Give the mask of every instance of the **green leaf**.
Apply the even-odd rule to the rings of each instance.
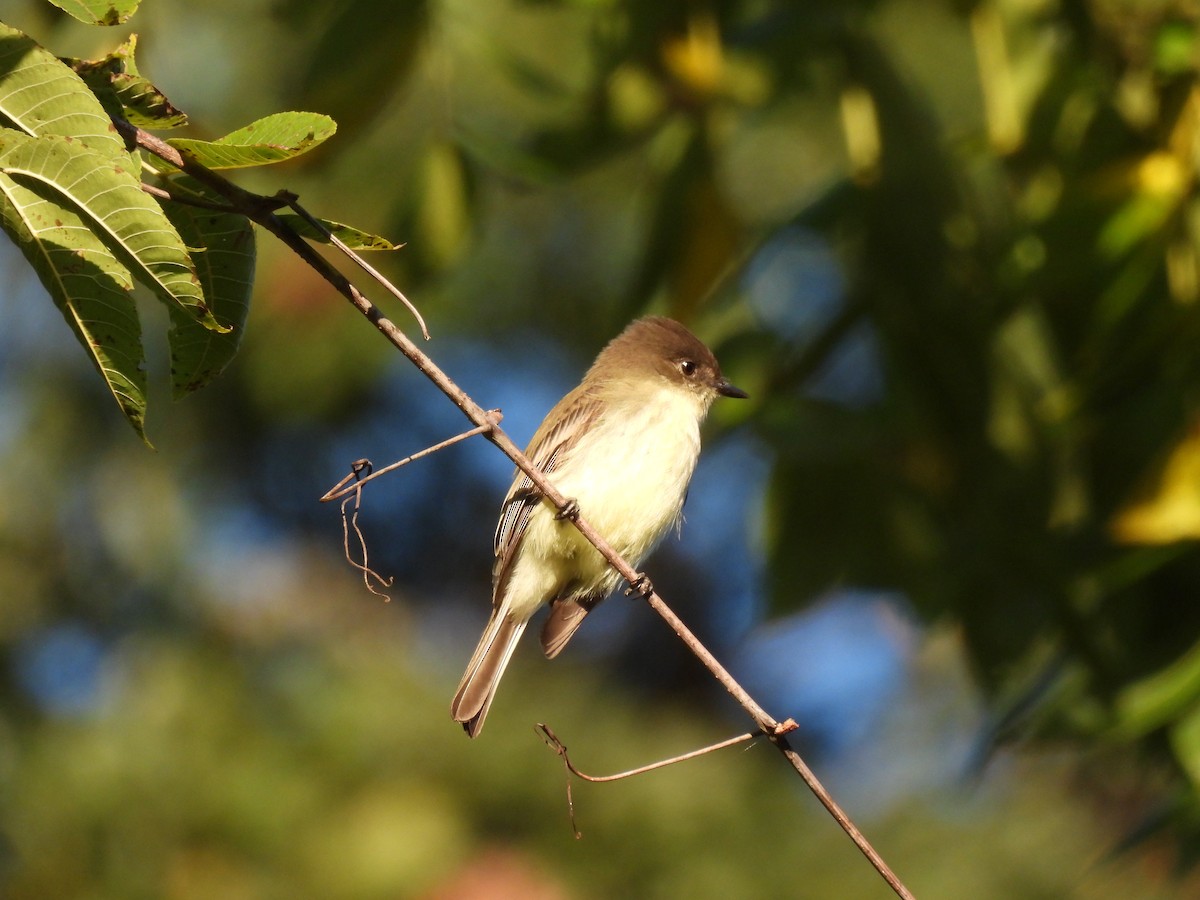
[[[1121,257],[1140,246],[1155,233],[1161,230],[1179,204],[1179,195],[1168,192],[1141,192],[1134,195],[1113,213],[1105,223],[1097,238],[1097,250],[1103,257],[1113,259]]]
[[[136,10],[141,0],[49,0],[53,4],[73,17],[88,24],[111,26],[124,23]]]
[[[1188,709],[1200,705],[1200,642],[1166,668],[1129,686],[1119,695],[1116,705],[1118,733],[1125,736],[1136,736],[1144,734],[1177,719]]]
[[[1175,20],[1168,18],[1160,25],[1154,37],[1153,59],[1155,68],[1159,73],[1170,76],[1183,75],[1192,71],[1195,67],[1194,52],[1197,45],[1198,32],[1195,22],[1190,20]]]
[[[336,133],[336,123],[329,117],[315,113],[299,112],[284,112],[271,115],[254,122],[215,141],[205,141],[189,139],[173,139],[168,142],[186,156],[212,169],[224,169],[257,166],[291,159],[308,152]]]
[[[40,184],[57,194],[68,207],[78,211],[111,252],[144,284],[169,305],[178,305],[206,327],[217,330],[228,330],[214,319],[204,297],[186,246],[157,204],[141,190],[141,183],[123,166],[66,137],[51,136],[31,138],[8,128],[0,131],[0,171],[25,185]]]
[[[1200,704],[1196,704],[1172,728],[1170,734],[1172,748],[1181,767],[1186,772],[1194,787],[1200,787]]]
[[[396,244],[380,236],[368,233],[344,224],[324,219],[318,219],[324,227],[349,248],[355,250],[397,250],[405,245]],[[329,243],[328,238],[310,225],[308,221],[302,217],[291,213],[279,213],[276,217],[285,222],[303,237],[325,243]]]
[[[69,136],[94,151],[115,158],[130,159],[123,143],[118,136],[110,119],[93,93],[74,71],[21,32],[0,23],[0,112],[0,125],[9,125],[28,134],[37,136],[51,134]]]
[[[225,368],[237,352],[248,312],[255,266],[255,237],[252,224],[245,216],[200,208],[177,202],[164,201],[163,209],[191,250],[201,285],[216,317],[232,327],[227,333],[215,332],[204,327],[175,307],[171,308],[172,325],[168,335],[171,351],[171,367],[174,395],[177,399],[207,384]],[[192,179],[183,177],[170,180],[171,192],[177,195],[185,192],[198,197],[208,197],[203,187]]]
[[[126,418],[143,439],[146,403],[140,323],[130,293],[133,284],[128,271],[121,265],[75,211],[62,206],[58,197],[43,184],[24,186],[8,176],[0,175],[0,224],[22,251],[101,375]]]
[[[162,92],[139,73],[134,59],[137,35],[132,36],[107,56],[94,60],[69,59],[65,61],[80,77],[96,96],[110,115],[122,117],[136,126],[153,129],[168,129],[186,125],[188,121],[186,114],[174,107]]]

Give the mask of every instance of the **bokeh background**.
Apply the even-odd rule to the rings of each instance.
[[[648,311],[682,318],[709,342],[750,400],[716,408],[681,532],[646,565],[657,587],[776,717],[795,716],[805,756],[919,898],[1199,897],[1200,775],[1200,275],[1195,177],[1200,137],[1196,4],[1182,0],[838,0],[812,5],[770,0],[469,2],[465,0],[146,0],[128,27],[86,29],[39,0],[0,0],[0,17],[63,56],[99,56],[137,30],[140,68],[211,138],[283,108],[327,112],[340,134],[308,158],[241,178],[253,190],[293,189],[313,211],[408,243],[377,263],[423,310],[434,336],[425,349],[521,442],[625,322]],[[549,722],[582,768],[604,774],[745,731],[746,720],[646,608],[614,597],[553,665],[528,646],[517,656],[481,740],[469,743],[448,717],[448,701],[487,615],[492,527],[512,466],[481,440],[459,445],[374,484],[361,517],[374,568],[395,578],[389,604],[368,593],[343,559],[339,512],[315,502],[361,456],[383,465],[465,428],[463,417],[314,274],[262,236],[256,294],[241,354],[213,388],[172,405],[162,340],[149,343],[151,451],[128,428],[19,253],[0,245],[0,887],[10,898],[327,898],[890,897],[888,889],[768,746],[729,751],[621,783],[573,786],[579,841],[572,834],[562,767],[531,729]],[[166,315],[145,299],[146,331],[162,336]],[[375,297],[412,334],[404,310]]]

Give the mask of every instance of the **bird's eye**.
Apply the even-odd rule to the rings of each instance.
[[[696,372],[697,367],[695,362],[688,359],[684,359],[679,362],[679,366],[680,370],[685,377],[692,377]]]

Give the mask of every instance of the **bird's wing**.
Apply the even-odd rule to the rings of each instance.
[[[580,437],[592,424],[599,414],[602,405],[593,393],[581,385],[562,399],[547,416],[531,441],[526,454],[538,470],[549,475],[562,465],[577,445]],[[498,606],[503,596],[502,589],[532,513],[542,499],[542,494],[529,477],[518,469],[513,483],[502,505],[501,514],[494,537],[493,604]]]

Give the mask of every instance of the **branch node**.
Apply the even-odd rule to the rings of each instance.
[[[799,729],[799,724],[792,718],[790,717],[783,721],[775,723],[769,734],[773,737],[778,737]]]
[[[372,475],[373,465],[369,459],[362,458],[351,463],[351,472],[341,479],[338,483],[319,498],[319,502],[327,502],[340,498],[357,491],[360,484]],[[353,486],[347,487],[351,481],[356,482]]]

